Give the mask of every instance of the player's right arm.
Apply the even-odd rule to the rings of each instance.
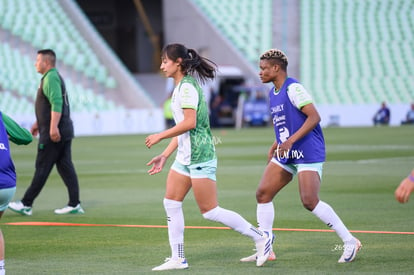
[[[302,126],[294,133],[284,142],[280,145],[280,149],[284,152],[289,151],[292,147],[294,143],[301,139],[314,129],[319,123],[321,119],[319,114],[316,108],[313,103],[313,100],[311,96],[302,85],[298,83],[293,83],[288,88],[288,95],[291,102],[294,106],[304,114],[305,114],[306,118]]]

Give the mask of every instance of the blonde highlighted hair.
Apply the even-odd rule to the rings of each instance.
[[[260,56],[260,60],[265,60],[274,61],[274,62],[282,67],[282,69],[286,71],[288,64],[288,59],[285,53],[282,51],[278,49],[271,49],[265,52]]]

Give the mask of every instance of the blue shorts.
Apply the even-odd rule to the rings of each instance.
[[[5,211],[7,208],[9,203],[12,199],[14,196],[16,189],[16,187],[12,187],[10,188],[0,189],[0,211]]]
[[[180,174],[193,178],[197,179],[200,178],[208,178],[214,181],[216,181],[217,159],[214,159],[209,161],[197,164],[188,165],[184,165],[175,160],[171,167],[171,169],[175,171]]]
[[[293,175],[295,175],[298,173],[302,171],[313,171],[318,172],[320,179],[322,179],[322,175],[323,167],[324,162],[311,163],[293,164],[284,164],[279,162],[276,158],[272,158],[271,162],[274,163]]]

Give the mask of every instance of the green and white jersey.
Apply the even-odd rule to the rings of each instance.
[[[216,158],[215,149],[211,132],[207,105],[201,87],[192,76],[185,76],[175,88],[172,95],[171,104],[174,119],[177,124],[184,120],[184,113],[183,109],[192,109],[196,110],[196,128],[189,131],[178,136],[178,146],[176,158],[181,164],[186,165],[202,163]]]

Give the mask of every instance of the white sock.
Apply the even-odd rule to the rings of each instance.
[[[257,218],[258,226],[260,230],[268,232],[270,234],[272,231],[274,219],[274,214],[275,214],[273,202],[272,201],[267,203],[257,204]]]
[[[0,275],[6,274],[5,273],[5,264],[4,260],[0,260]]]
[[[254,240],[255,242],[263,238],[263,232],[262,232],[248,222],[241,216],[237,213],[233,211],[222,208],[218,206],[203,214],[204,218],[212,221],[219,222],[223,224],[244,235],[248,236]]]
[[[171,259],[183,258],[184,260],[185,256],[184,249],[184,245],[183,243],[180,243],[176,244],[170,244],[172,253]]]
[[[169,241],[172,253],[171,257],[172,259],[185,258],[184,253],[184,217],[182,209],[182,202],[178,201],[171,200],[164,198],[163,204],[167,215],[168,231]]]
[[[353,240],[353,236],[352,235],[335,212],[328,204],[322,201],[319,201],[319,202],[313,210],[312,213],[316,216],[328,226],[332,228],[342,240],[344,243],[349,242]]]

